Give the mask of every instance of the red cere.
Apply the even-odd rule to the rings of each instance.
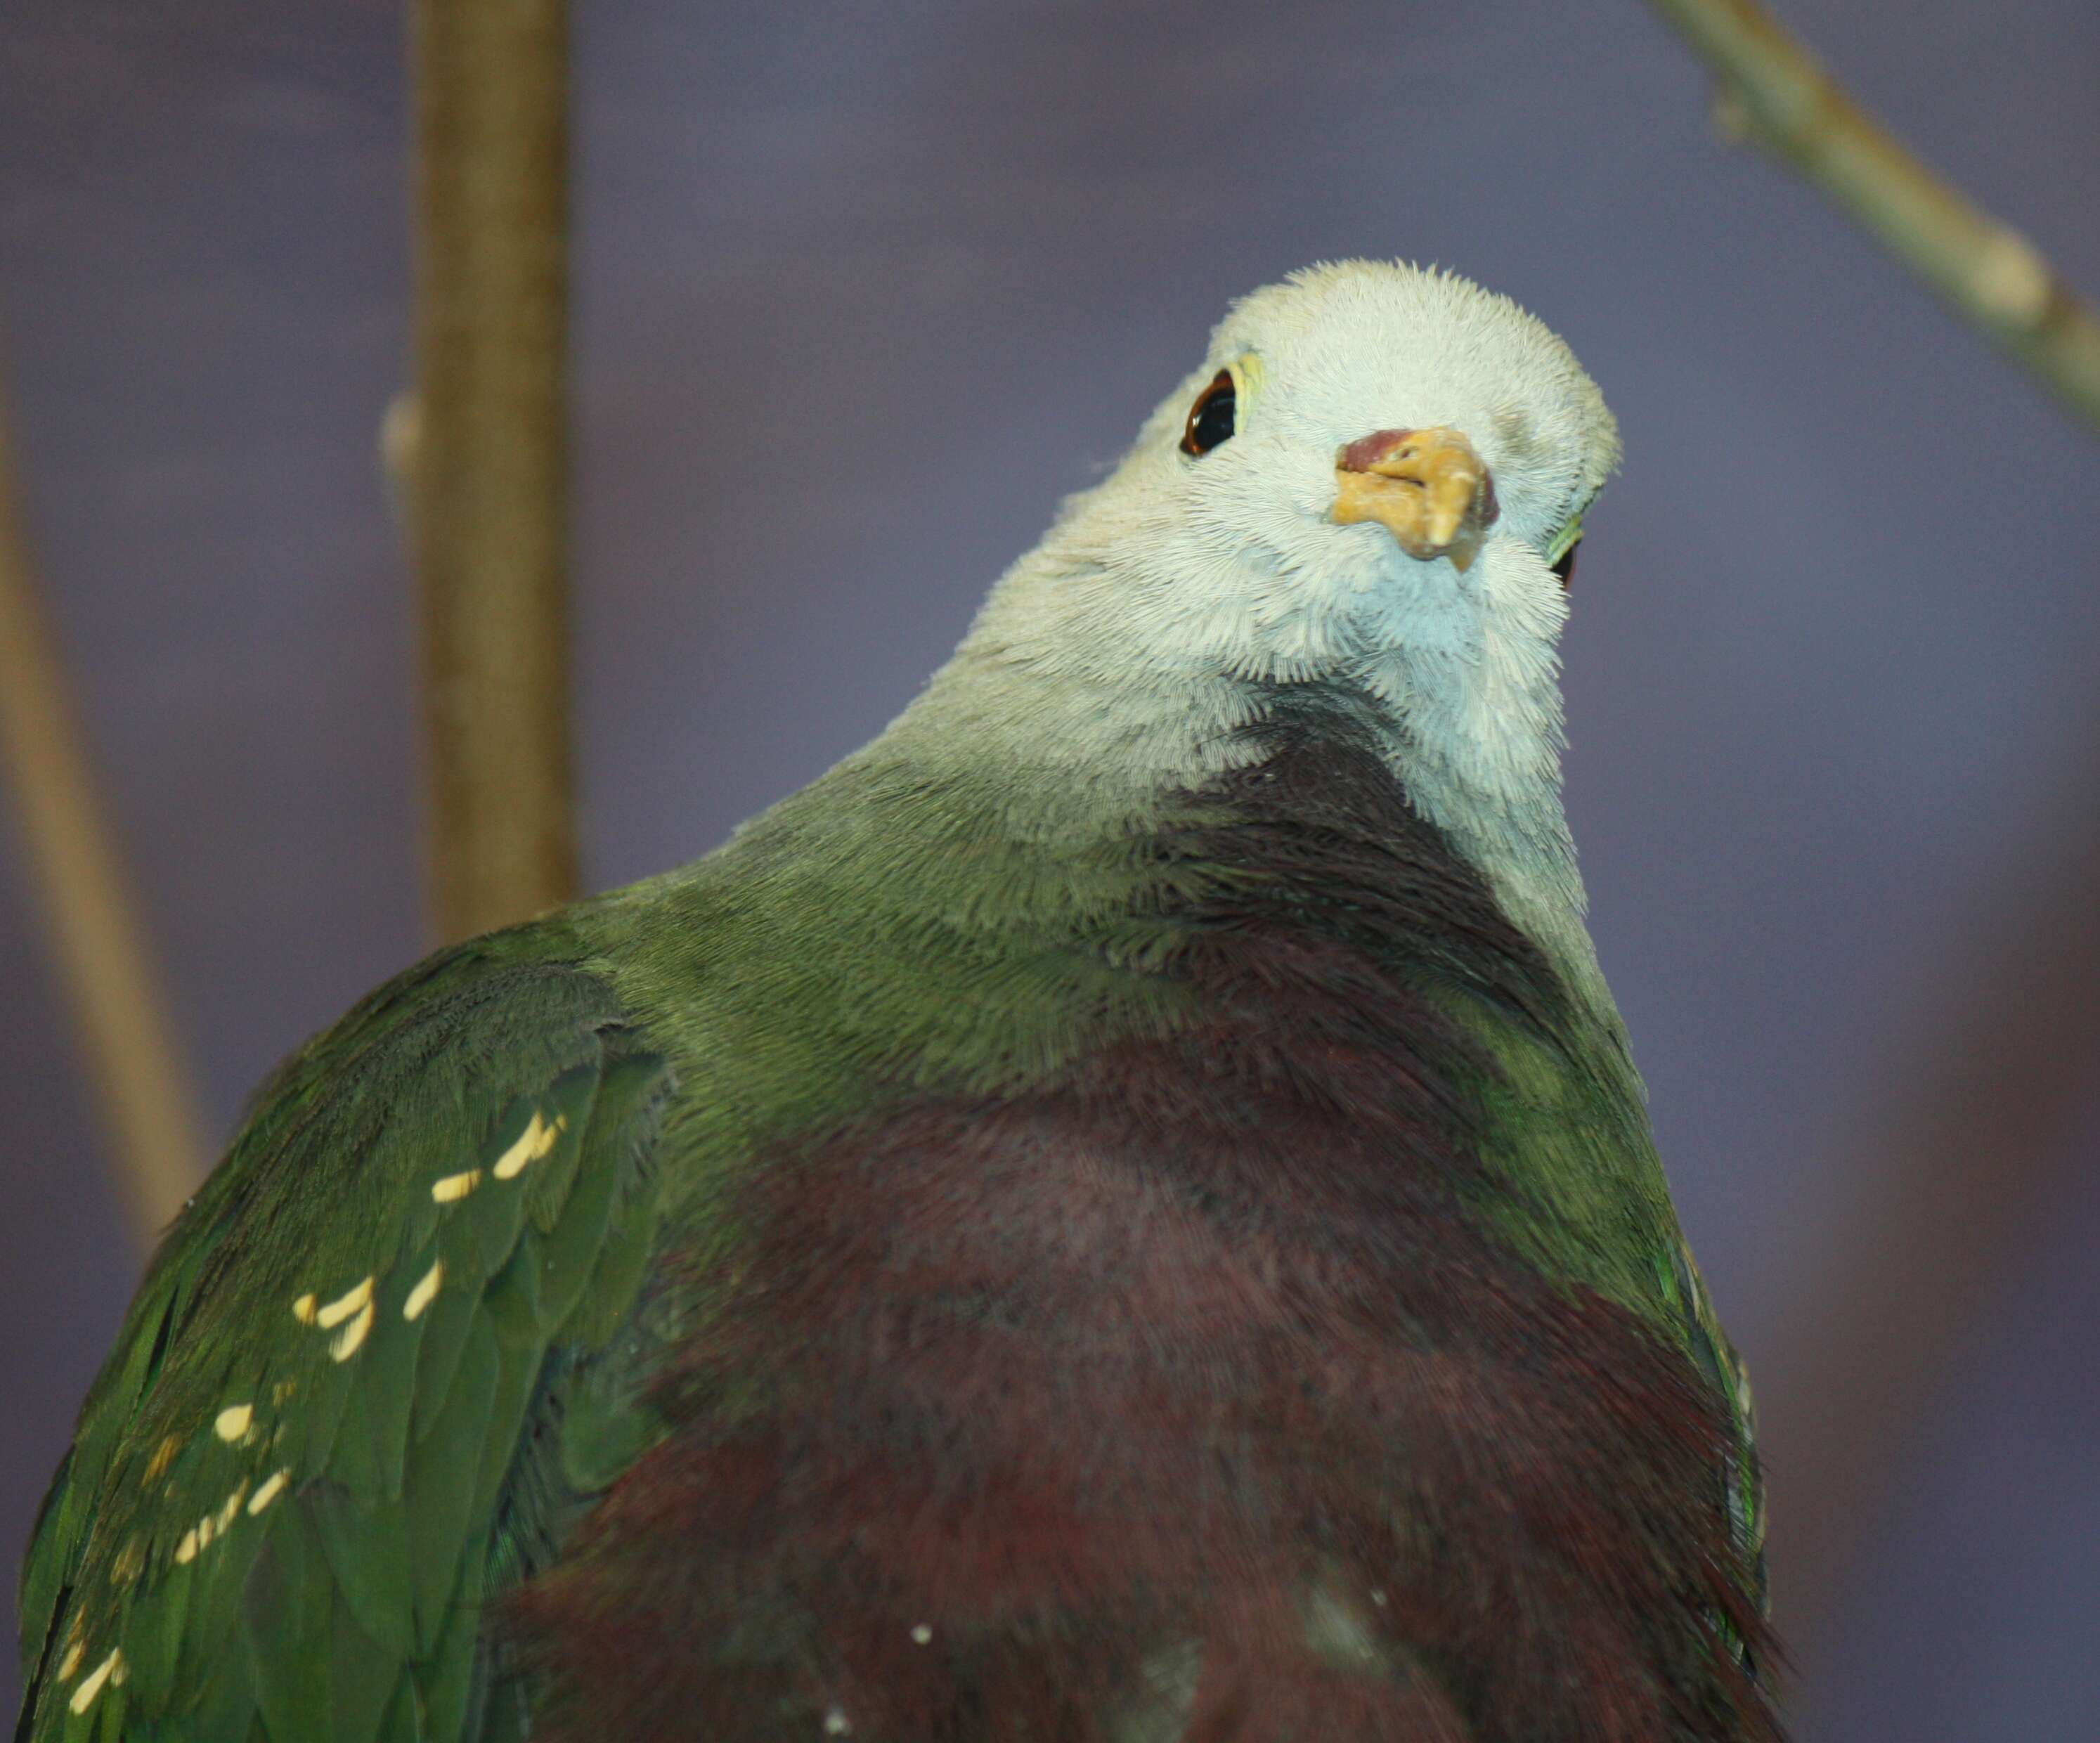
[[[1359,438],[1343,447],[1339,462],[1342,469],[1358,472],[1369,471],[1414,435],[1413,429],[1385,429]]]

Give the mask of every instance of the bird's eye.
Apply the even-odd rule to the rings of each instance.
[[[1576,564],[1576,558],[1580,542],[1579,539],[1568,544],[1566,549],[1551,564],[1552,572],[1558,577],[1564,590],[1570,586]]]
[[[1196,398],[1189,410],[1180,446],[1183,452],[1196,457],[1207,453],[1234,435],[1237,413],[1237,388],[1232,370],[1222,368]]]

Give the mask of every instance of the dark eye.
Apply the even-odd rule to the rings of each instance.
[[[1192,456],[1202,456],[1230,438],[1235,433],[1236,386],[1230,370],[1221,370],[1198,395],[1189,410],[1180,446],[1182,451]]]
[[[1576,557],[1580,542],[1579,539],[1569,545],[1568,548],[1551,566],[1553,571],[1559,579],[1564,589],[1569,588],[1576,563]]]

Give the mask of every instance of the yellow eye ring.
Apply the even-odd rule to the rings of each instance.
[[[1548,566],[1559,580],[1564,591],[1570,587],[1575,564],[1577,549],[1584,535],[1581,518],[1578,515],[1562,527],[1549,545],[1546,554]]]
[[[1546,557],[1549,566],[1557,566],[1573,549],[1584,536],[1581,517],[1577,516],[1562,527],[1547,548]]]

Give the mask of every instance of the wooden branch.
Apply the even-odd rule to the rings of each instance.
[[[1843,1595],[1860,1528],[1905,1453],[1935,1378],[2052,1180],[2051,1158],[2074,1110],[2100,1025],[2090,990],[2100,966],[2100,823],[2082,820],[2055,854],[2023,854],[2020,880],[1977,893],[1972,923],[1948,929],[1975,945],[1950,978],[1929,1026],[1908,1036],[1899,1076],[1863,1113],[1864,1129],[1832,1158],[1831,1172],[1850,1185],[1846,1207],[1822,1220],[1798,1256],[1792,1311],[1763,1356],[1752,1352],[1774,1491],[1771,1546],[1778,1616],[1804,1660]],[[2089,427],[2100,432],[2100,320],[2028,243],[1938,180],[1845,93],[1753,0],[1650,0],[1718,76],[1717,118],[1726,133],[1767,149],[1825,192]],[[2085,794],[2100,769],[2098,740],[2081,751]]]
[[[11,474],[7,429],[0,419],[0,744],[64,979],[70,994],[109,1136],[121,1193],[140,1240],[149,1248],[202,1179],[206,1164],[197,1111],[185,1078],[135,904],[91,775],[90,757],[66,689],[61,662],[37,596]]]
[[[412,30],[417,134],[417,399],[408,418],[413,539],[422,599],[432,885],[437,928],[448,941],[524,918],[571,898],[576,886],[566,676],[566,10],[564,0],[415,0]]]
[[[1654,9],[1683,35],[1720,81],[1716,115],[1725,131],[1764,148],[1830,196],[1963,317],[1983,332],[2085,424],[2100,434],[2100,316],[2064,282],[2026,239],[1979,210],[1926,170],[1900,143],[1856,105],[1811,57],[1753,0],[1649,0]]]

